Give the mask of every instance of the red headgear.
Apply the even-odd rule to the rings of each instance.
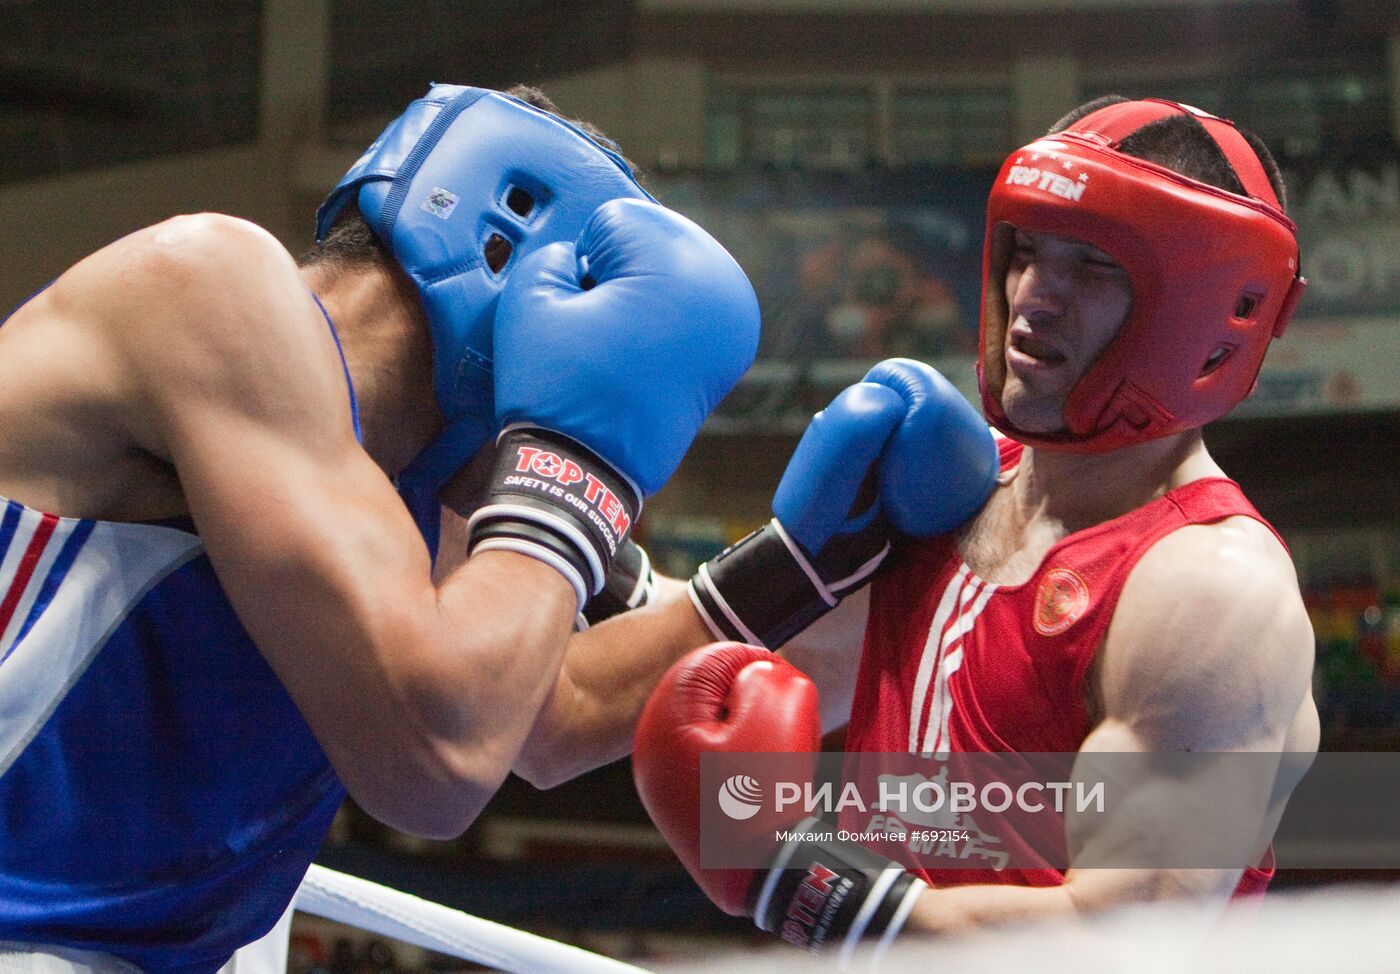
[[[979,384],[988,421],[1013,438],[1029,445],[1098,453],[1199,426],[1226,414],[1253,389],[1270,338],[1281,335],[1305,285],[1299,267],[1295,225],[1284,215],[1257,155],[1230,122],[1173,102],[1146,100],[1111,105],[1089,114],[1064,130],[1013,152],[1001,169],[989,198],[984,249]],[[1064,412],[1066,430],[1048,435],[1017,430],[1001,409],[1005,373],[1004,342],[1010,316],[1004,286],[1015,228],[1079,239],[1109,254],[1125,268],[1133,285],[1132,307],[1118,333],[1069,393]],[[1122,140],[1150,122],[1181,112],[1197,117],[1230,161],[1248,196],[1234,194],[1117,150]]]

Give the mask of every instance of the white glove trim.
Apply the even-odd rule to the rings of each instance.
[[[847,593],[852,589],[859,586],[864,580],[875,572],[892,549],[892,544],[887,541],[880,551],[850,575],[845,578],[831,582],[831,588]]]
[[[753,915],[757,923],[758,919],[767,915],[769,903],[788,861],[792,856],[797,847],[802,844],[801,840],[795,838],[789,840],[779,852],[768,869]]]
[[[838,967],[844,971],[849,970],[852,958],[876,910],[882,903],[890,888],[903,871],[897,868],[886,869],[870,887],[858,913],[847,932],[837,958]]]
[[[589,566],[593,583],[589,594],[595,594],[602,589],[605,579],[605,573],[594,542],[577,525],[573,519],[539,508],[498,502],[478,508],[470,517],[467,525],[469,534],[480,520],[490,517],[500,517],[537,523],[562,536],[577,549]],[[482,547],[484,542],[475,546],[473,550]],[[581,601],[581,607],[587,600],[586,595]]]
[[[870,966],[871,971],[877,971],[883,963],[885,956],[905,924],[916,903],[924,891],[930,887],[922,880],[915,877],[872,954]]]
[[[775,517],[770,521],[778,536],[782,541],[792,557],[806,576],[824,602],[831,608],[837,607],[840,600],[826,585],[804,555],[801,548],[787,532],[779,520]]]
[[[587,600],[583,579],[576,568],[547,548],[525,539],[501,538],[491,538],[478,543],[473,549],[473,554],[494,550],[508,551],[528,556],[547,564],[561,573],[574,589],[577,601],[577,614],[581,615]]]
[[[748,629],[734,612],[712,581],[707,563],[701,565],[697,573],[702,579],[709,593],[734,627],[749,644],[768,648],[757,636]],[[720,629],[705,609],[695,589],[695,584],[693,579],[687,589],[692,602],[710,630],[717,640],[726,641],[730,638],[729,634]]]
[[[626,604],[629,609],[635,608],[639,605],[650,600],[654,592],[655,582],[649,556],[643,547],[635,546],[641,558],[638,576],[636,584],[626,600]]]

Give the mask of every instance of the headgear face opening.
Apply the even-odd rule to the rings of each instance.
[[[1150,100],[1114,104],[1089,114],[1066,129],[1012,152],[1000,171],[988,202],[983,261],[983,294],[978,375],[984,410],[993,426],[1026,445],[1082,452],[1102,452],[1198,427],[1227,413],[1253,390],[1269,341],[1283,332],[1304,287],[1294,224],[1284,215],[1260,161],[1232,123],[1176,103]],[[1032,433],[1016,428],[1000,404],[1006,376],[1004,344],[1010,316],[1005,283],[1016,228],[1084,240],[1118,260],[1132,280],[1133,303],[1119,332],[1068,393],[1064,409],[1065,429],[1054,433]],[[1179,113],[1195,115],[1220,147],[1250,195],[1234,194],[1118,151],[1122,140],[1153,120]]]
[[[615,198],[653,199],[638,183],[623,159],[565,120],[500,92],[462,86],[434,85],[383,132],[339,182],[317,212],[317,240],[323,240],[344,208],[352,202],[418,289],[427,320],[433,349],[435,394],[446,428],[400,475],[400,485],[436,488],[497,433],[492,388],[492,326],[497,301],[511,272],[531,252],[558,241],[574,242],[596,208]]]

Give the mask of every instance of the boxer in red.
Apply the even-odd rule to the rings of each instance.
[[[695,621],[677,599],[599,628],[634,651],[602,668],[581,653],[565,663],[564,684],[535,730],[541,741],[568,728],[597,747],[571,766],[526,763],[545,779],[623,750],[631,703],[687,641],[731,640],[688,657],[664,678],[641,718],[634,759],[639,788],[656,822],[717,904],[777,933],[796,889],[771,870],[719,871],[699,868],[697,782],[688,773],[704,750],[796,751],[814,747],[821,731],[849,720],[846,749],[938,756],[961,752],[1312,753],[1319,733],[1310,687],[1314,640],[1284,544],[1208,454],[1200,430],[1250,394],[1270,340],[1282,333],[1303,286],[1293,225],[1283,213],[1281,180],[1266,148],[1225,121],[1176,103],[1108,98],[1087,104],[1006,160],[988,201],[979,377],[986,417],[1002,435],[995,442],[961,401],[945,397],[915,363],[902,364],[923,391],[886,414],[859,406],[875,392],[846,392],[812,423],[778,489],[772,523],[703,567],[689,586]],[[945,934],[1179,896],[1219,901],[1268,883],[1267,839],[1299,774],[1280,770],[1252,832],[1253,868],[1179,868],[940,870],[891,877],[890,863],[862,848],[789,848],[780,864],[791,874],[825,862],[845,884],[812,948],[911,929]],[[1085,854],[1114,841],[1152,848],[1151,828],[1070,836],[1071,849]],[[1170,780],[1144,785],[1141,813],[1172,807],[1178,797]],[[821,688],[821,703],[807,677],[766,651],[779,648]],[[867,497],[859,488],[871,469],[879,489]],[[603,704],[627,676],[634,689]],[[868,603],[859,585],[875,574]]]

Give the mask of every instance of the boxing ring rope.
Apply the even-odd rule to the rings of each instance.
[[[978,971],[1033,969],[1043,974],[1183,974],[1376,974],[1400,970],[1400,952],[1392,943],[1395,916],[1400,916],[1400,884],[1378,884],[1270,894],[1260,911],[1221,918],[1217,910],[1184,903],[1130,906],[1089,922],[1017,924],[988,935],[939,941],[911,939],[894,947],[879,968],[880,974],[927,974],[929,970]],[[457,911],[403,892],[313,865],[296,898],[295,909],[514,974],[650,974],[641,968]],[[728,949],[662,965],[669,974],[713,974],[717,971],[771,974],[810,974],[814,969],[835,971],[835,966],[776,942],[771,948]]]
[[[298,892],[295,909],[513,974],[649,974],[643,969],[578,948],[490,921],[394,889],[312,864]]]

